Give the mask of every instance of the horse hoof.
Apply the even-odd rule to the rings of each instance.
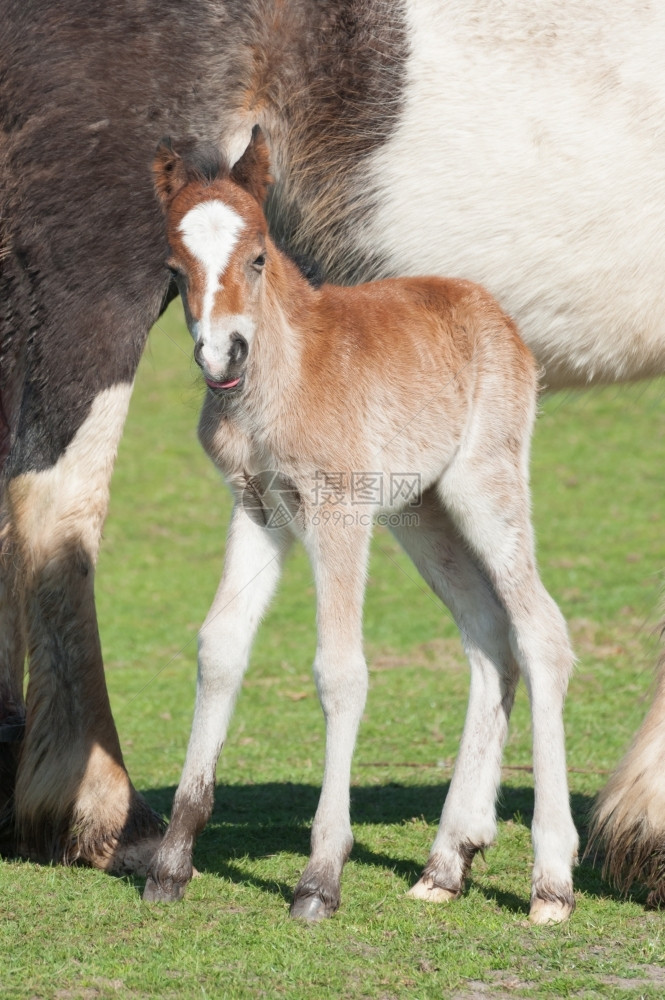
[[[120,845],[117,847],[109,864],[105,866],[107,870],[116,874],[131,874],[141,877],[146,876],[149,870],[150,863],[161,845],[162,837],[159,835],[145,838],[137,842]]]
[[[290,916],[295,919],[300,919],[311,923],[315,923],[330,917],[335,913],[337,906],[325,901],[321,896],[316,894],[312,895],[305,895],[294,898],[290,910]]]
[[[665,909],[665,884],[662,883],[650,892],[646,901],[646,908],[654,910]]]
[[[430,876],[423,876],[419,880],[407,893],[408,897],[435,903],[446,903],[459,897],[460,893],[436,884]]]
[[[181,899],[184,895],[187,883],[176,882],[172,879],[166,879],[161,883],[148,876],[142,897],[145,902],[154,903],[168,903],[175,902]]]
[[[570,902],[562,899],[544,899],[536,897],[531,902],[529,917],[530,922],[536,925],[544,925],[564,922],[569,919],[574,909],[575,904],[574,899]]]
[[[134,875],[144,878],[149,872],[151,863],[162,842],[165,823],[133,788],[130,803],[117,818],[119,828],[101,827],[95,817],[91,818],[89,814],[74,818],[73,822],[77,828],[76,834],[70,836],[59,859],[67,864],[82,864],[118,875]]]

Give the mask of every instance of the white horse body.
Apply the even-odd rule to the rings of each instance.
[[[394,273],[460,274],[484,284],[518,322],[522,335],[544,368],[549,387],[630,380],[665,372],[665,299],[661,292],[665,263],[665,5],[612,4],[569,2],[493,4],[408,0],[412,57],[409,61],[406,101],[395,135],[372,156],[369,174],[361,182],[376,189],[378,207],[358,234],[364,248],[385,254]]]

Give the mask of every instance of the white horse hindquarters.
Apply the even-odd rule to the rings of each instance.
[[[437,0],[411,0],[407,10],[413,58],[408,63],[404,110],[393,136],[370,157],[369,175],[378,193],[377,206],[357,235],[362,248],[383,253],[394,273],[462,274],[486,286],[518,324],[523,337],[544,369],[549,387],[626,380],[665,371],[665,299],[661,293],[665,268],[665,137],[660,126],[665,116],[665,64],[660,56],[665,35],[665,10],[624,3],[613,5],[612,14],[578,1],[557,9],[556,33],[552,29],[551,15],[536,5],[514,3],[488,9]]]

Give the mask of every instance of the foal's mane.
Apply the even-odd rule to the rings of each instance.
[[[230,174],[230,167],[218,148],[212,142],[199,142],[192,145],[191,151],[181,151],[188,175],[188,180],[197,180],[208,183],[227,178]]]

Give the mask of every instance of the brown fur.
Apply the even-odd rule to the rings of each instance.
[[[373,456],[357,452],[363,440],[356,427],[349,427],[349,442],[331,441],[327,429],[341,411],[358,412],[358,398],[367,398],[367,406],[388,406],[405,382],[411,387],[407,407],[397,420],[406,426],[424,407],[446,414],[452,430],[456,397],[462,403],[456,434],[461,434],[473,381],[491,368],[500,395],[509,394],[505,414],[519,407],[520,383],[525,388],[533,382],[533,361],[511,321],[481,287],[459,279],[423,278],[388,279],[348,288],[325,284],[317,290],[307,285],[292,262],[280,252],[268,235],[266,221],[251,191],[264,189],[268,163],[263,135],[257,129],[243,159],[255,173],[241,172],[242,182],[222,166],[219,177],[209,182],[189,181],[184,168],[166,196],[161,152],[155,159],[156,190],[166,212],[171,264],[187,275],[187,307],[193,316],[199,316],[204,292],[204,269],[184,245],[179,226],[187,212],[202,201],[219,199],[239,213],[247,222],[224,276],[223,291],[218,294],[218,309],[228,314],[241,313],[247,288],[243,273],[244,262],[265,246],[267,255],[265,300],[261,308],[267,313],[280,312],[281,322],[307,332],[289,381],[280,387],[280,401],[271,403],[272,439],[282,452],[310,450],[310,461],[326,469],[362,468]],[[261,338],[261,350],[274,353],[274,359],[261,367],[285,366],[287,345],[268,335]],[[431,450],[433,443],[426,440],[429,429],[424,420],[425,431],[413,448]],[[292,413],[303,414],[302,424],[293,425]],[[207,429],[209,418],[205,412],[202,422]],[[511,380],[502,376],[510,368]]]
[[[121,826],[143,828],[146,811],[125,776],[104,686],[92,597],[92,571],[106,504],[102,496],[113,464],[116,424],[100,424],[95,450],[106,458],[91,495],[73,463],[59,465],[93,410],[97,396],[116,386],[131,384],[149,329],[175,290],[164,263],[165,234],[150,182],[149,164],[160,135],[188,130],[195,136],[232,144],[238,130],[247,137],[258,117],[283,137],[282,167],[292,162],[301,179],[282,173],[279,217],[283,236],[302,242],[318,231],[314,216],[323,197],[317,167],[326,147],[337,166],[336,178],[328,177],[338,235],[360,214],[353,181],[363,158],[387,139],[396,120],[406,49],[402,3],[385,6],[384,0],[230,0],[189,3],[186,18],[178,0],[150,0],[135,7],[73,0],[65,19],[53,5],[10,0],[3,7],[0,122],[0,466],[6,479],[23,480],[12,492],[22,520],[15,562],[3,544],[0,622],[5,628],[0,649],[0,726],[23,716],[23,631],[19,622],[27,610],[30,651],[36,651],[28,693],[30,725],[25,744],[0,743],[0,769],[6,765],[5,797],[11,806],[19,753],[19,826],[36,831],[40,845],[57,840],[75,822],[80,849],[99,840],[106,824],[110,843]],[[340,242],[330,242],[328,260],[344,267],[351,258]],[[104,753],[88,768],[97,727]],[[93,810],[88,781],[105,792]],[[70,483],[81,493],[82,502],[72,514]],[[20,600],[16,597],[14,574],[29,583]],[[53,472],[46,496],[36,473]],[[59,589],[49,567],[60,566],[64,589]],[[67,610],[58,613],[50,587]],[[97,779],[107,761],[108,781]],[[37,843],[22,845],[34,857]],[[91,847],[90,861],[102,857]]]
[[[535,853],[531,917],[537,922],[566,919],[574,905],[570,868],[578,844],[568,802],[561,709],[573,660],[563,620],[536,572],[528,500],[528,447],[537,390],[535,363],[512,322],[483,288],[464,280],[431,277],[391,279],[345,288],[326,284],[315,290],[273,243],[253,192],[261,191],[267,168],[261,135],[255,129],[239,180],[224,169],[204,184],[197,179],[165,194],[162,162],[156,158],[156,190],[166,214],[172,265],[177,268],[197,358],[209,387],[201,416],[200,436],[206,450],[224,474],[236,496],[224,575],[201,635],[195,720],[170,827],[150,869],[144,897],[155,902],[180,898],[188,881],[195,835],[211,811],[216,761],[254,632],[291,534],[303,537],[316,579],[318,638],[315,675],[327,725],[326,760],[321,798],[313,824],[311,858],[295,891],[291,914],[314,921],[337,910],[341,872],[353,841],[347,814],[350,757],[367,690],[362,650],[362,608],[372,509],[403,510],[405,502],[371,501],[369,510],[353,494],[358,474],[387,478],[400,469],[419,472],[422,503],[434,504],[433,517],[410,537],[414,561],[439,597],[446,594],[468,644],[475,680],[461,756],[464,762],[454,779],[435,845],[416,893],[423,898],[450,898],[460,893],[474,853],[491,840],[501,751],[519,665],[530,687],[534,723]],[[296,517],[274,534],[267,522],[248,518],[241,490],[274,469],[301,503]],[[452,574],[429,548],[433,541],[467,545],[479,564]],[[483,775],[475,813],[466,829],[461,803],[475,772]],[[487,767],[476,744],[486,725],[494,727]],[[470,588],[481,635],[471,639],[463,627],[471,608]],[[317,498],[314,486],[321,477],[336,484],[329,496]],[[357,517],[335,528],[335,517],[352,511]]]

